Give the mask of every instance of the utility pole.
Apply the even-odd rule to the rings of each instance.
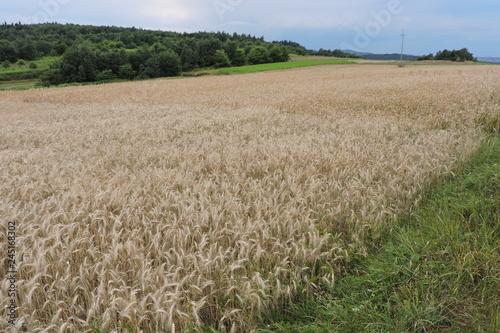
[[[400,58],[401,64],[403,60],[404,44],[404,36],[405,38],[404,28],[401,35],[402,39],[401,52],[401,60]]]

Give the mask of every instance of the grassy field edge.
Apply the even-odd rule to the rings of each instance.
[[[219,69],[215,74],[219,75],[244,74],[249,73],[262,72],[267,71],[287,69],[325,65],[351,64],[355,64],[356,62],[348,60],[342,59],[332,59],[330,60],[316,60],[294,61],[275,63],[264,64],[256,65],[252,65],[237,67],[225,68]]]
[[[472,161],[470,166],[443,186],[430,190],[424,203],[392,231],[388,240],[377,253],[370,254],[367,258],[351,264],[349,273],[338,281],[334,288],[306,296],[289,310],[286,315],[267,325],[259,332],[498,332],[500,328],[500,242],[498,236],[500,232],[500,136],[488,139]]]

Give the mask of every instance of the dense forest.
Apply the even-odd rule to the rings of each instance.
[[[199,68],[215,68],[288,61],[291,53],[302,55],[316,55],[357,58],[357,56],[337,50],[309,50],[297,43],[286,41],[265,42],[264,38],[243,34],[230,34],[223,32],[210,32],[184,33],[104,26],[84,26],[72,24],[61,24],[53,23],[29,25],[4,23],[0,28],[0,62],[9,64],[21,61],[31,61],[46,56],[56,56],[60,58],[51,65],[50,69],[42,73],[40,77],[41,83],[46,86],[64,83],[106,81],[117,79],[139,79],[172,76]]]

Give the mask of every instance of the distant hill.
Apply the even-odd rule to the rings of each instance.
[[[500,57],[478,57],[478,61],[487,63],[500,64]]]
[[[342,50],[345,52],[351,53],[360,56],[364,57],[371,60],[400,60],[401,55],[397,53],[387,54],[378,54],[367,52],[362,52],[351,50]],[[496,64],[500,64],[500,57],[478,57],[478,61],[488,63]],[[403,56],[403,60],[418,60],[419,56],[404,54]]]
[[[401,58],[401,54],[399,53],[385,54],[376,54],[368,52],[360,52],[352,50],[342,50],[345,52],[351,53],[360,56],[362,56],[368,59],[373,60],[400,60]],[[403,60],[417,60],[418,56],[413,55],[403,54]]]

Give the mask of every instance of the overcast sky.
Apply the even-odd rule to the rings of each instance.
[[[31,23],[51,22],[132,27],[183,32],[214,31],[236,32],[265,37],[266,41],[281,40],[292,40],[312,49],[352,49],[360,51],[379,53],[399,53],[401,46],[401,32],[405,30],[405,53],[421,55],[444,49],[459,49],[466,46],[475,56],[500,56],[500,0],[349,0],[303,0],[93,0],[1,0],[0,21]]]

